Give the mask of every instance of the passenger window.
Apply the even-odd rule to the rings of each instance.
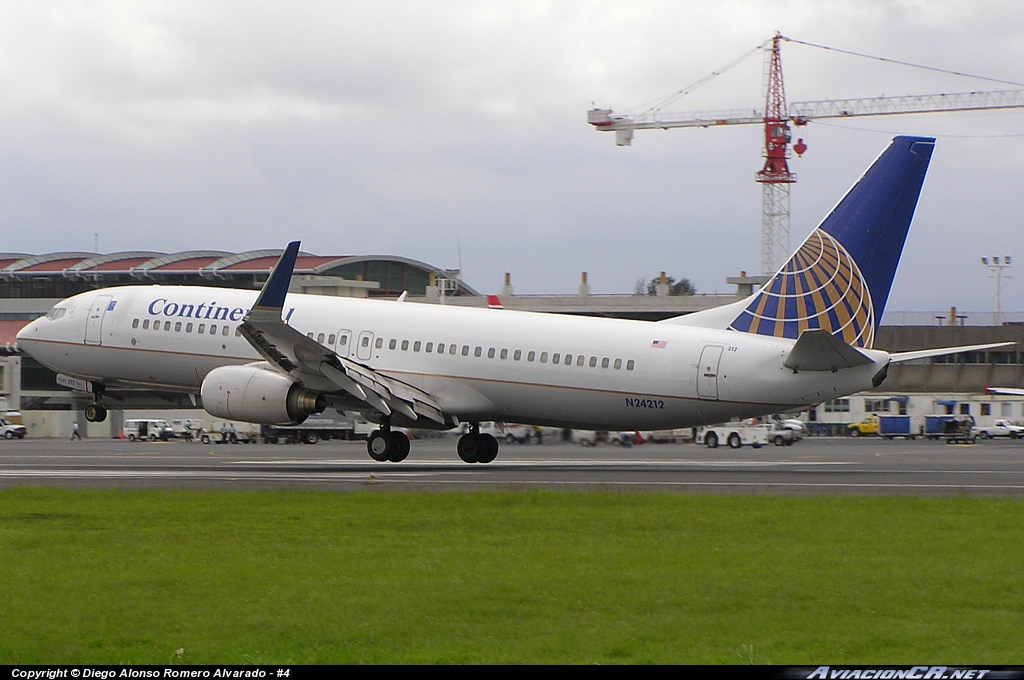
[[[132,328],[136,330],[139,326],[139,319],[135,318],[132,323]]]
[[[564,360],[565,365],[571,365],[572,363],[572,358],[573,358],[571,354],[567,354],[565,357],[565,362]]]
[[[619,370],[621,369],[622,361],[621,359],[617,358],[614,362],[614,368],[615,370]]]
[[[396,339],[391,339],[389,342],[389,349],[391,350],[395,350],[397,346],[397,343]]]
[[[437,348],[437,353],[442,355],[445,351],[445,344],[443,343],[438,343]]]
[[[404,351],[408,351],[409,347],[409,341],[407,340],[403,340],[401,344],[401,350]]]
[[[194,327],[193,323],[190,322],[186,324],[185,332],[188,333],[192,333]]]
[[[200,324],[198,327],[197,331],[200,335],[201,334],[205,333],[205,324]]]
[[[489,359],[493,359],[495,356],[495,348],[491,347],[490,349],[489,347],[488,353],[487,355]]]
[[[605,369],[609,368],[610,361],[608,357],[606,357],[602,359],[601,366],[604,370]]]
[[[153,329],[156,330],[160,330],[161,323],[159,320],[155,320],[153,324]]]
[[[347,334],[345,335],[341,335],[339,339],[340,345],[343,346],[347,346],[349,338]],[[392,345],[392,349],[394,348]],[[394,342],[393,340],[392,343]]]
[[[470,349],[468,345],[463,345],[462,350],[462,355],[464,356],[468,356],[469,354]]]
[[[455,355],[457,350],[457,346],[454,342],[449,347],[449,354],[451,355]]]
[[[629,361],[628,359],[626,366],[626,370],[630,371],[634,370],[635,365],[635,361],[631,359]]]
[[[433,349],[433,343],[431,342],[427,342],[425,346],[424,351],[427,353],[432,353]]]
[[[415,341],[413,345],[413,351],[418,353],[421,349],[421,342],[419,341]]]
[[[179,332],[181,331],[182,323],[180,322],[176,322],[175,325],[175,332]]]
[[[535,358],[535,351],[530,351],[527,356],[527,361],[529,362],[533,362]]]
[[[482,354],[482,347],[480,346],[476,346],[474,350],[474,356],[479,358]]]
[[[543,351],[540,355],[540,362],[543,363],[547,363],[548,357],[548,353]]]
[[[317,335],[316,341],[321,344],[324,342],[326,335],[322,332]]]
[[[211,324],[210,329],[210,333],[211,335],[215,335],[217,331],[217,325],[213,324]],[[313,335],[309,333],[310,337]]]
[[[327,340],[327,344],[332,346],[335,344],[336,338],[335,334],[330,334]]]
[[[375,342],[375,348],[380,350],[383,346],[383,339],[379,337],[378,337]]]
[[[360,343],[363,348],[368,348],[370,343],[370,337],[368,336],[364,336],[363,338],[362,336]]]
[[[561,355],[560,353],[554,353],[552,356],[552,363],[556,365],[560,363]]]
[[[229,328],[226,324],[222,329],[222,335],[224,336],[228,336],[229,332]]]
[[[149,329],[150,322],[147,318],[147,320],[144,320],[142,326],[143,329]]]

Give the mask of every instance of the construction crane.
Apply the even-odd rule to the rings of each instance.
[[[791,126],[804,126],[811,120],[941,112],[1024,108],[1024,89],[907,96],[885,96],[869,98],[796,102],[786,106],[781,60],[780,42],[791,40],[778,33],[765,44],[765,106],[763,110],[755,109],[681,113],[654,111],[638,114],[617,114],[609,108],[593,108],[588,113],[588,122],[600,131],[615,131],[617,146],[630,146],[635,130],[758,124],[764,126],[764,165],[754,178],[762,187],[762,275],[773,275],[789,255],[789,207],[790,185],[796,182],[798,176],[790,171],[787,163],[792,135]],[[792,148],[800,156],[807,148],[801,138]]]

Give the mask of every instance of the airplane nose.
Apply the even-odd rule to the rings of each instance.
[[[39,336],[39,332],[40,320],[38,319],[29,323],[16,333],[16,344],[19,349],[25,349],[32,345],[32,341]]]

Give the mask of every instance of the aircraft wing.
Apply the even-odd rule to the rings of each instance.
[[[965,352],[978,351],[1014,345],[1014,342],[1001,342],[993,343],[921,350],[911,351],[890,354],[890,363],[899,363],[919,359]]]
[[[414,386],[379,372],[369,366],[338,355],[333,351],[285,323],[282,318],[282,310],[298,251],[299,241],[289,244],[271,274],[253,308],[245,317],[239,331],[261,356],[284,373],[304,383],[323,383],[325,379],[331,385],[341,389],[386,415],[397,412],[413,421],[423,417],[444,424],[446,420],[439,404],[430,394]]]

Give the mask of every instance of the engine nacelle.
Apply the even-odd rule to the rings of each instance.
[[[275,371],[251,366],[224,366],[210,371],[202,383],[201,392],[204,409],[213,416],[233,420],[263,424],[290,425],[302,423],[310,414],[324,412],[326,405],[324,395],[305,389],[302,385]]]

